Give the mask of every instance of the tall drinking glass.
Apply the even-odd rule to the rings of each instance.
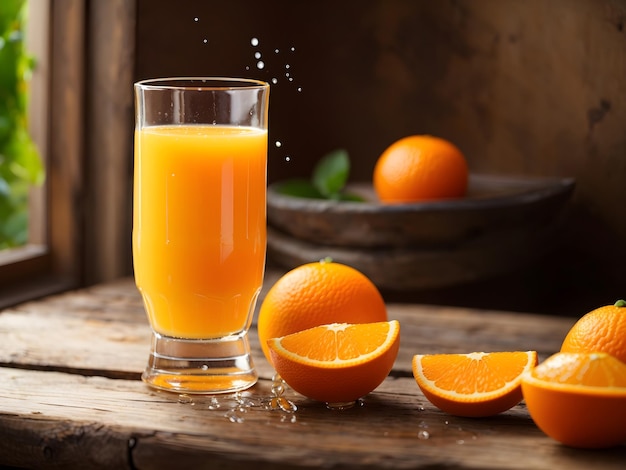
[[[153,334],[148,364],[142,376],[145,382],[154,387],[179,393],[226,393],[248,388],[258,380],[251,356],[247,335],[263,280],[266,250],[266,200],[269,85],[262,81],[228,78],[165,78],[136,82],[135,87],[136,110],[133,230],[133,260],[136,285],[141,293]]]

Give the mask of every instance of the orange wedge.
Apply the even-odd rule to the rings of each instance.
[[[516,352],[477,352],[466,354],[449,354],[415,355],[413,359],[413,374],[418,385],[427,399],[440,409],[450,414],[467,417],[482,417],[495,415],[511,408],[522,400],[521,383],[521,374],[532,369],[537,363],[537,351],[518,351]]]
[[[312,399],[333,404],[346,403],[357,400],[371,392],[383,382],[392,368],[399,349],[399,321],[395,321],[357,324],[335,323],[312,328],[278,338],[271,339],[267,342],[273,364],[277,372],[290,387],[301,394]]]
[[[606,448],[626,443],[626,364],[606,353],[557,353],[544,361],[533,370],[523,375],[522,382],[523,396],[532,419],[542,431],[554,439],[568,446],[583,448]]]

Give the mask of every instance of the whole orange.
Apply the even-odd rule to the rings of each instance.
[[[561,346],[561,352],[585,353],[604,352],[609,354],[626,363],[626,304],[625,300],[619,300],[613,305],[609,305],[598,308],[586,314],[577,321],[567,334]]]
[[[401,139],[393,143],[381,154],[376,163],[373,175],[373,186],[381,202],[392,203],[411,202],[463,197],[466,193],[468,182],[468,168],[466,160],[461,151],[452,143],[442,138],[426,135],[413,135]]]
[[[384,300],[378,289],[364,274],[352,267],[339,263],[324,260],[298,266],[281,277],[269,290],[260,307],[258,319],[258,335],[265,357],[271,362],[267,341],[321,325],[336,323],[367,323],[387,321],[387,312]]]

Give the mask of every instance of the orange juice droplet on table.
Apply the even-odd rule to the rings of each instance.
[[[133,252],[136,283],[143,296],[146,310],[155,331],[165,336],[200,339],[217,338],[240,332],[249,326],[255,302],[263,280],[266,240],[266,167],[267,131],[246,127],[211,125],[169,125],[146,127],[136,132]]]

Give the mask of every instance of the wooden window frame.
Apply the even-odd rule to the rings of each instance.
[[[36,51],[40,54],[38,68],[31,84],[32,93],[38,93],[31,123],[34,135],[46,164],[46,181],[43,187],[33,191],[31,208],[34,219],[43,221],[42,225],[33,223],[29,243],[23,247],[3,252],[0,258],[0,308],[53,293],[126,275],[130,273],[130,225],[132,178],[132,107],[132,84],[134,69],[135,0],[109,0],[105,2],[91,2],[87,0],[34,0],[38,11],[30,16],[36,27],[44,28],[49,38],[48,44]]]

